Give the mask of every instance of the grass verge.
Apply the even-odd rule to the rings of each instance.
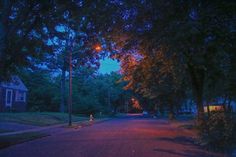
[[[13,122],[22,124],[26,124],[40,126],[47,126],[57,124],[66,123],[68,120],[68,115],[67,113],[49,112],[25,112],[21,113],[0,113],[0,122]],[[88,120],[88,117],[82,116],[77,116],[73,115],[72,118],[73,121],[83,121]]]
[[[0,133],[4,133],[11,132],[14,130],[1,129],[0,127]]]
[[[41,138],[47,136],[48,136],[48,134],[37,132],[30,132],[26,133],[18,134],[14,135],[0,136],[0,149],[1,149],[14,145],[22,143],[36,139]]]

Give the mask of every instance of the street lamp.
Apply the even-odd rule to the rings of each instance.
[[[96,44],[94,47],[94,49],[96,52],[100,52],[102,49],[102,48],[100,44]]]
[[[68,125],[71,126],[72,124],[72,69],[73,71],[72,67],[73,69],[72,60],[72,52],[75,45],[76,44],[74,40],[73,42],[73,39],[70,39],[68,43],[70,44],[68,44],[71,48],[71,50],[69,52],[69,91],[68,106],[69,120]],[[101,45],[100,44],[96,44],[94,47],[94,49],[96,52],[100,52],[102,49]]]

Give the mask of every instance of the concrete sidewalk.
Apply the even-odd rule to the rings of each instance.
[[[10,132],[0,133],[0,136],[4,136],[20,134],[24,133],[33,132],[43,132],[51,134],[53,133],[62,132],[66,131],[66,129],[69,130],[66,128],[72,128],[76,129],[80,128],[94,124],[104,121],[111,119],[109,118],[102,118],[104,119],[99,119],[92,122],[87,121],[83,121],[73,122],[72,125],[73,123],[72,127],[69,127],[68,124],[68,123],[59,124],[55,125],[40,127],[18,131]]]
[[[55,125],[43,127],[36,128],[24,130],[11,132],[0,133],[0,136],[4,136],[11,135],[20,134],[30,132],[36,132],[43,131],[49,129],[57,128],[65,126],[67,124],[57,124],[59,125]]]

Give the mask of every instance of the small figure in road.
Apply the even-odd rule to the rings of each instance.
[[[92,114],[90,114],[90,121],[89,119],[90,122],[94,121],[94,118]]]

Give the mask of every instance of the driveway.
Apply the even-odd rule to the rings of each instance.
[[[208,152],[193,144],[192,136],[195,135],[188,130],[178,128],[174,125],[170,124],[167,120],[143,118],[138,116],[129,116],[129,117],[111,120],[100,123],[70,132],[65,132],[61,134],[57,134],[40,139],[17,145],[4,149],[0,150],[0,156],[3,157],[211,157],[224,156],[221,154],[217,154]]]

